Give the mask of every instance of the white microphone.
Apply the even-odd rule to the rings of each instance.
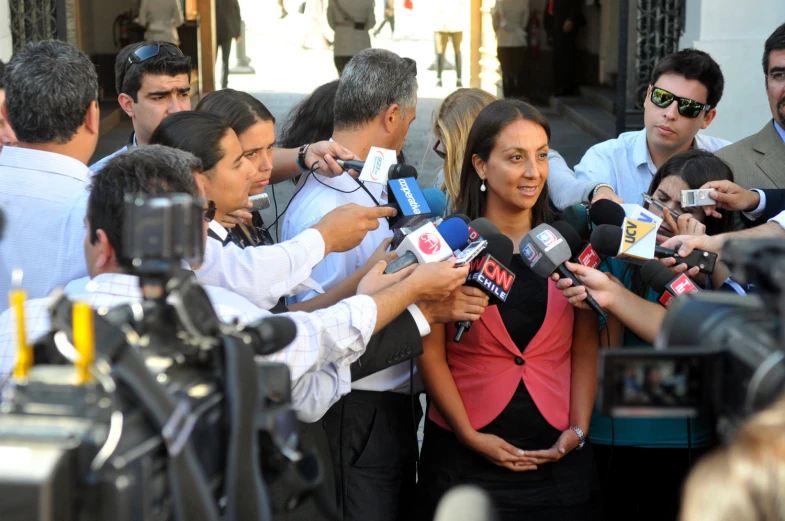
[[[423,264],[431,262],[440,262],[446,260],[452,256],[454,251],[467,242],[469,232],[467,226],[460,218],[450,218],[441,223],[438,228],[431,223],[425,224],[406,236],[396,250],[400,258],[390,262],[384,273],[395,273],[414,264]]]
[[[497,521],[498,517],[496,511],[488,494],[477,486],[471,485],[463,485],[453,488],[444,495],[437,508],[434,521]]]

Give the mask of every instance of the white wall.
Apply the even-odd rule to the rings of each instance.
[[[771,117],[764,86],[764,76],[761,62],[764,43],[773,30],[785,21],[785,2],[781,0],[749,0],[743,3],[736,0],[687,0],[686,23],[685,33],[679,43],[682,48],[694,47],[710,54],[721,66],[725,80],[725,87],[722,99],[719,104],[717,117],[705,133],[734,141],[758,132]]]
[[[9,0],[0,0],[0,59],[6,63],[10,60],[13,50],[10,19],[10,7]]]

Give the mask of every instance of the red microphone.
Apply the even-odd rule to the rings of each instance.
[[[667,308],[676,297],[689,293],[701,291],[690,278],[684,273],[673,278],[673,272],[659,261],[653,259],[646,262],[641,268],[641,277],[645,283],[660,295],[658,302]]]

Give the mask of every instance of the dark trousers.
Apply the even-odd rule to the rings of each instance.
[[[334,56],[334,63],[338,72],[339,76],[342,75],[343,70],[350,60],[351,60],[352,56]]]
[[[417,447],[416,426],[422,414],[419,402],[415,397],[415,414],[412,408],[412,398],[408,395],[389,392],[374,392],[353,390],[330,409],[323,420],[332,458],[338,508],[344,521],[411,521],[415,511],[415,492]]]
[[[675,521],[678,517],[682,485],[691,467],[708,449],[653,449],[623,446],[593,445],[596,464],[601,484],[601,490],[594,500],[601,504],[603,521]]]
[[[503,93],[505,98],[520,98],[523,94],[523,80],[524,60],[526,51],[526,47],[523,46],[519,47],[497,47],[497,55],[501,68],[503,84]]]
[[[554,92],[558,95],[571,95],[576,93],[578,86],[578,77],[576,65],[577,61],[577,41],[576,36],[577,30],[575,29],[568,33],[563,32],[559,21],[556,26],[553,38],[553,61],[554,83]]]
[[[395,19],[394,14],[390,16],[390,15],[385,14],[382,22],[374,32],[374,35],[378,35],[386,24],[389,23],[391,30],[391,34],[394,34],[395,28]]]
[[[232,39],[230,38],[218,42],[218,45],[221,50],[222,60],[222,70],[221,87],[225,90],[228,86],[229,64],[229,59],[232,43]]]

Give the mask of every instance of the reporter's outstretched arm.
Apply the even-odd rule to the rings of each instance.
[[[336,177],[343,173],[344,169],[336,163],[334,159],[351,160],[358,160],[354,153],[334,141],[320,141],[309,145],[306,151],[305,164],[309,169],[315,165],[315,172],[328,177]],[[279,183],[304,173],[300,168],[297,162],[299,148],[286,149],[280,148],[273,148],[273,169],[271,177],[271,184]]]
[[[775,238],[785,238],[785,212],[782,212],[767,223],[749,229],[709,236],[675,236],[662,243],[663,247],[677,250],[680,256],[688,256],[693,250],[698,249],[720,253],[724,244],[727,240],[734,239]]]

